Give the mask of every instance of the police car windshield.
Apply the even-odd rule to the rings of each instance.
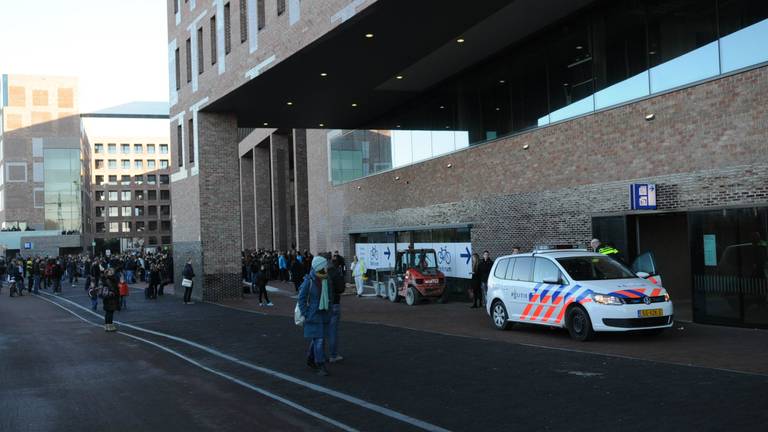
[[[615,260],[605,256],[583,256],[579,257],[573,257],[557,258],[557,260],[573,280],[580,281],[603,280],[635,278],[638,277],[623,265]]]

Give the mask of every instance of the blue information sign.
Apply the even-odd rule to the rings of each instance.
[[[656,184],[630,184],[630,208],[633,210],[657,210],[656,189]]]

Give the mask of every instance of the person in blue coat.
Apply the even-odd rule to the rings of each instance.
[[[311,368],[316,370],[319,375],[324,376],[329,375],[325,365],[324,340],[327,335],[331,315],[332,299],[331,289],[329,285],[327,267],[328,263],[327,259],[321,256],[317,256],[312,259],[310,272],[305,278],[299,290],[298,302],[302,315],[306,318],[303,325],[305,338],[310,340],[307,356],[307,365]]]

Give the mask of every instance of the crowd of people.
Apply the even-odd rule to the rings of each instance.
[[[107,256],[90,256],[86,254],[51,257],[33,256],[28,257],[18,256],[7,262],[0,259],[0,290],[4,280],[9,283],[10,296],[22,296],[26,287],[28,293],[39,294],[40,289],[49,290],[55,295],[61,294],[63,286],[76,287],[83,279],[83,287],[90,299],[92,309],[96,311],[101,298],[105,315],[105,331],[115,331],[116,327],[113,322],[113,315],[115,311],[127,309],[128,285],[139,281],[146,282],[145,296],[149,299],[154,299],[164,294],[164,287],[173,281],[173,257],[165,253],[126,253]]]

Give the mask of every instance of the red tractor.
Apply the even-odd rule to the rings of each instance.
[[[407,304],[411,306],[416,304],[425,298],[437,299],[443,295],[447,283],[444,274],[438,269],[435,249],[407,249],[396,253],[395,265],[388,284],[387,296],[391,302],[398,302],[401,298],[405,298]]]

